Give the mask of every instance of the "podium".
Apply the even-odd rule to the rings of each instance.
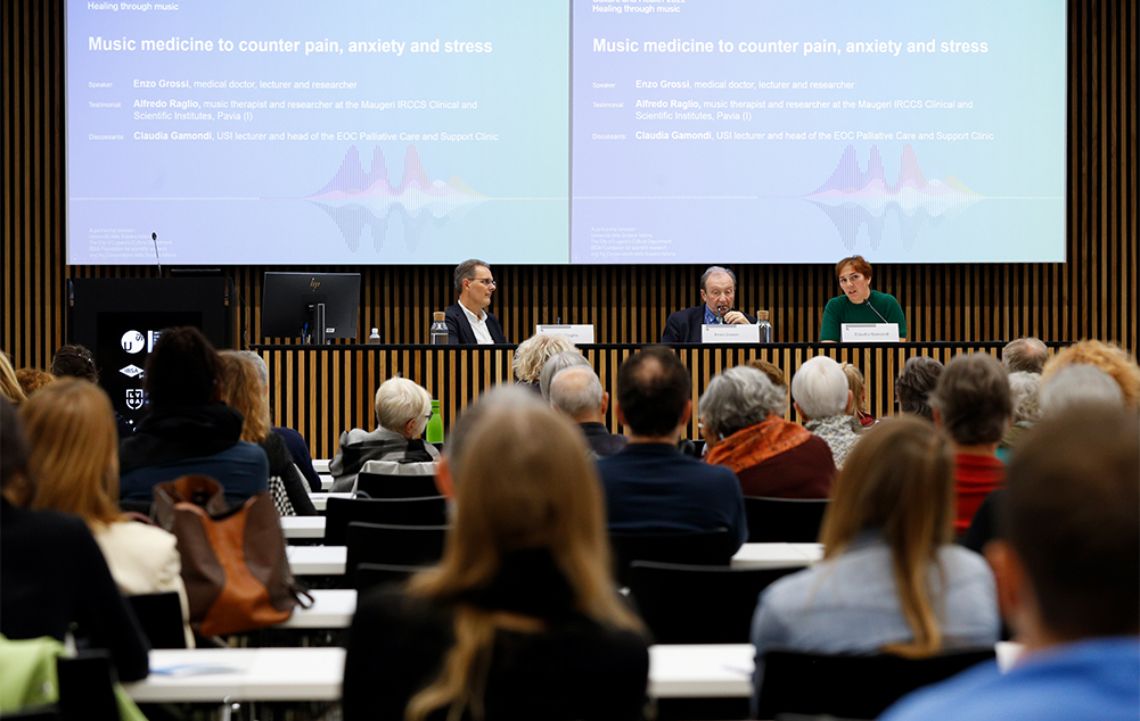
[[[134,425],[144,414],[145,398],[143,383],[147,358],[163,329],[178,326],[195,326],[218,348],[231,346],[233,282],[224,276],[208,277],[134,278],[95,278],[71,279],[68,283],[68,340],[91,348],[100,372],[100,385],[106,390],[120,419],[120,424]]]

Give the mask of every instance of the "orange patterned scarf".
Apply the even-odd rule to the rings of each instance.
[[[800,425],[787,421],[780,417],[772,415],[758,424],[744,428],[729,436],[716,445],[708,452],[706,459],[707,463],[725,466],[736,472],[749,468],[806,442],[810,439],[811,433]]]

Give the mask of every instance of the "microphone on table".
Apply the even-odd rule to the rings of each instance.
[[[891,323],[886,318],[873,307],[870,302],[870,298],[868,297],[865,303],[883,323]]]
[[[157,233],[152,231],[151,236],[155,254],[158,273],[160,278],[162,274],[161,262],[157,245]]]

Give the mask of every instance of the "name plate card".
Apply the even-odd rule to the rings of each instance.
[[[843,323],[841,327],[841,342],[899,342],[899,335],[898,324],[892,323]]]
[[[702,324],[702,343],[711,344],[721,343],[730,344],[759,343],[759,326],[754,324],[716,324],[708,325]]]
[[[536,329],[536,334],[545,334],[564,336],[576,345],[589,344],[595,344],[595,330],[593,324],[537,324]]]

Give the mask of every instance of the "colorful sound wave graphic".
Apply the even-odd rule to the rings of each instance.
[[[829,217],[847,248],[854,249],[861,229],[866,226],[871,247],[876,249],[881,245],[887,213],[893,213],[897,218],[903,248],[911,248],[926,223],[936,225],[962,211],[983,197],[953,177],[943,180],[926,178],[910,145],[903,147],[898,178],[894,185],[888,184],[882,160],[877,146],[871,146],[866,171],[860,169],[855,147],[848,145],[829,179],[813,192],[804,196]]]
[[[369,228],[375,250],[379,251],[392,226],[398,226],[409,248],[416,249],[420,237],[428,227],[438,227],[458,218],[468,209],[487,198],[456,177],[447,181],[433,180],[429,177],[414,146],[408,146],[404,158],[404,166],[400,183],[391,182],[383,150],[374,148],[370,169],[365,171],[355,144],[346,153],[338,170],[327,184],[307,198],[323,209],[337,225],[348,247],[354,252],[359,249],[361,236]]]

